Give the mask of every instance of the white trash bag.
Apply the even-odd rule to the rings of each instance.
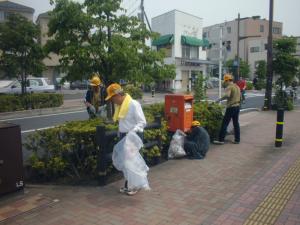
[[[182,157],[186,155],[186,153],[183,147],[184,147],[184,141],[186,134],[182,131],[178,129],[177,129],[175,133],[172,137],[168,151],[168,157],[169,159],[178,158]]]
[[[139,136],[134,132],[130,132],[116,144],[113,149],[112,159],[113,163],[116,169],[123,172],[125,178],[128,182],[128,189],[150,189],[147,177],[147,173],[149,169],[139,151],[143,145],[143,143]]]

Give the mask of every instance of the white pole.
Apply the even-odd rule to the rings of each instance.
[[[221,98],[221,89],[222,83],[221,85],[222,75],[222,26],[220,26],[220,36],[219,51],[219,98]]]

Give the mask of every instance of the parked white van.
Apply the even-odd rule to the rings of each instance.
[[[31,78],[27,78],[28,82],[28,85],[26,89],[27,91],[27,93],[32,93],[51,92],[55,92],[55,90],[54,85],[49,85],[47,78],[39,77],[29,77]],[[0,94],[20,94],[22,91],[21,85],[20,81],[16,80],[10,81],[5,80],[7,81],[0,81],[0,90]]]

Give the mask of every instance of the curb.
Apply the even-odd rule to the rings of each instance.
[[[241,109],[240,112],[242,114],[255,111],[261,111],[261,109],[257,108],[248,108],[244,109]]]

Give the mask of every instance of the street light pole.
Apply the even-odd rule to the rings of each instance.
[[[141,9],[141,20],[144,25],[144,0],[141,0],[141,7],[140,5]]]
[[[222,38],[223,34],[221,33],[223,33],[222,26],[220,26],[220,33],[219,48],[219,94],[218,92],[219,96],[219,100],[221,97],[221,87],[222,85],[221,86],[222,74],[222,46],[223,48],[222,43]]]
[[[240,60],[239,51],[240,35],[240,13],[238,13],[237,29],[237,60],[236,58],[237,62],[237,70],[235,74],[237,75],[234,78],[236,83],[238,81],[240,74]]]
[[[270,110],[271,108],[272,89],[273,71],[273,54],[272,50],[273,46],[272,43],[273,39],[272,36],[273,20],[273,16],[274,0],[270,0],[269,11],[269,29],[268,40],[267,59],[267,79],[265,96],[264,105],[264,110]]]

